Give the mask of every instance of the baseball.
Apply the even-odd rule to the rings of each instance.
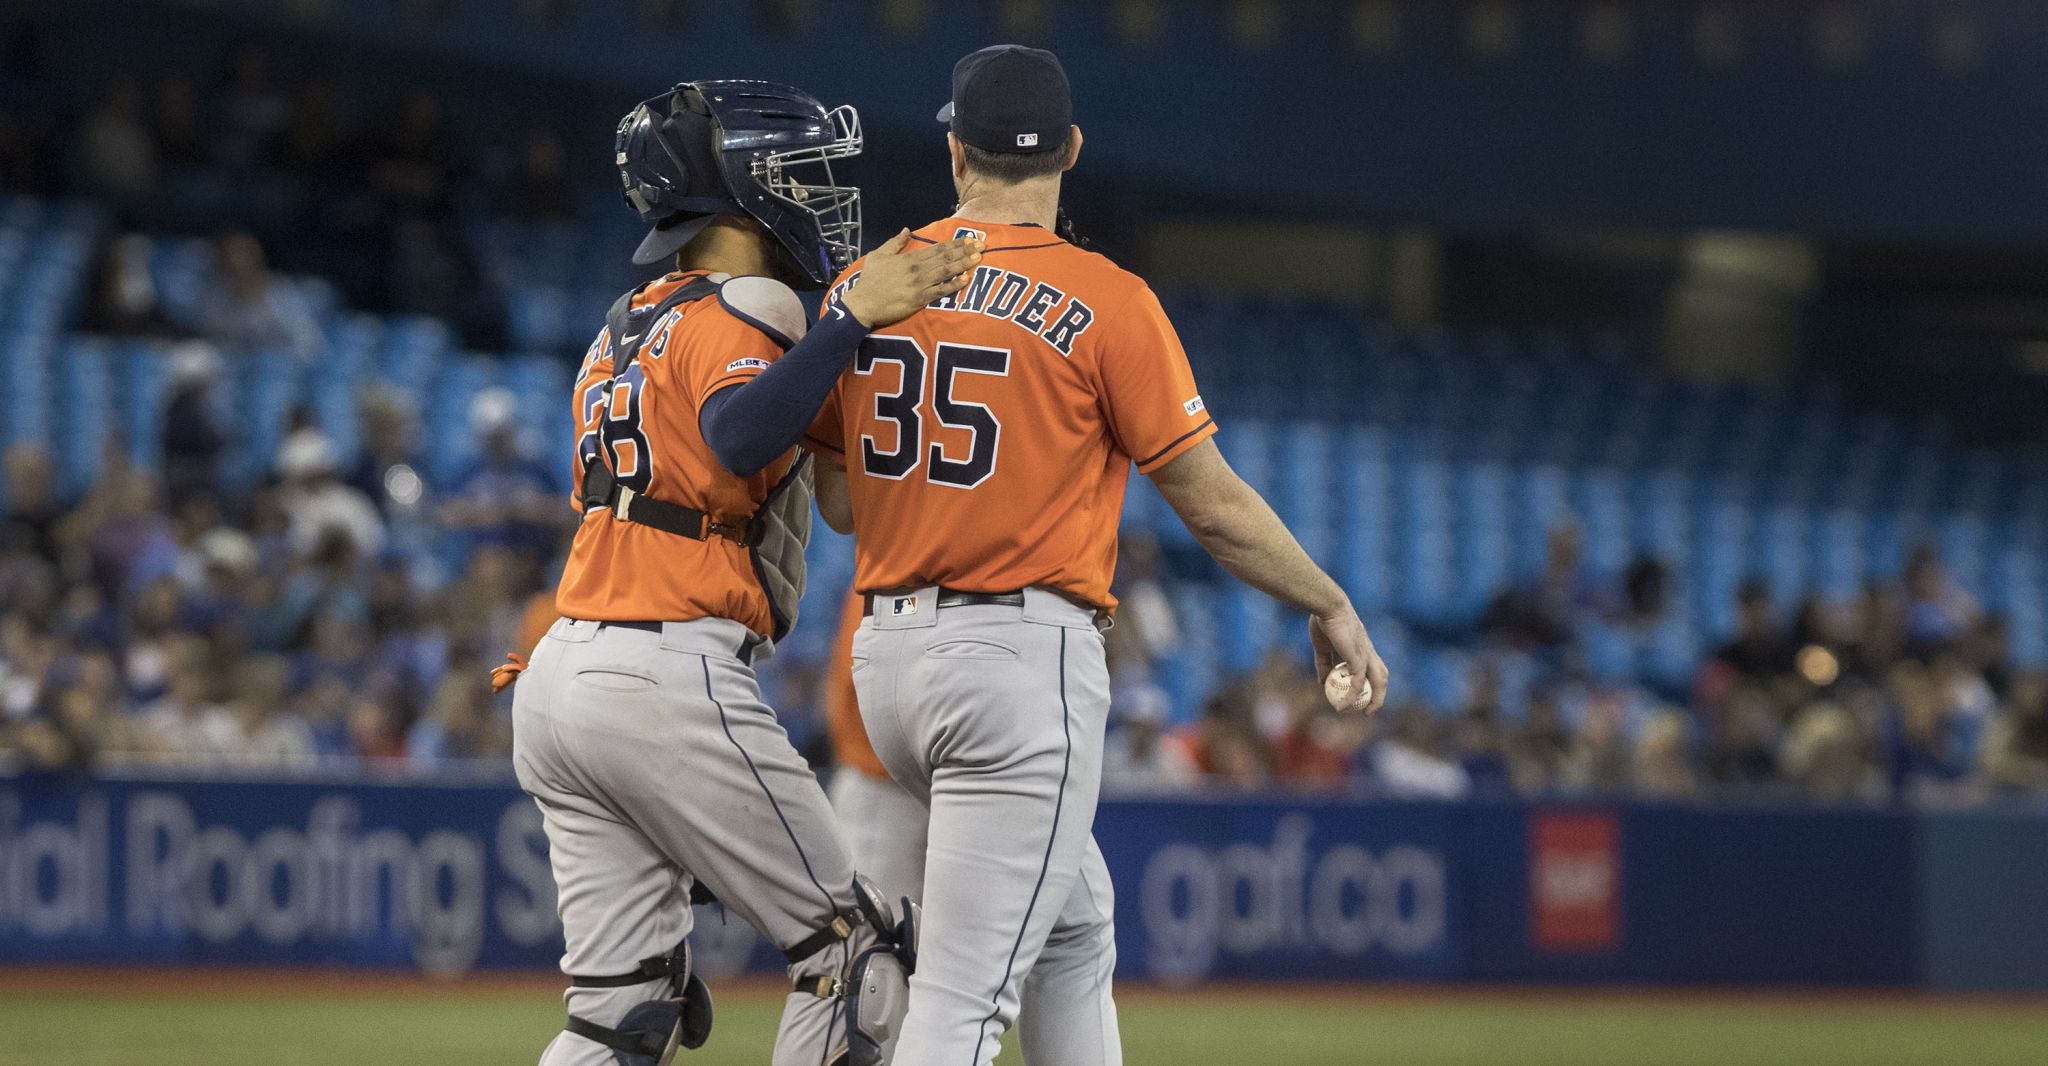
[[[1325,680],[1325,695],[1328,702],[1339,711],[1351,711],[1361,709],[1370,702],[1373,692],[1370,681],[1362,682],[1362,690],[1355,703],[1349,699],[1349,691],[1354,679],[1353,673],[1348,663],[1340,662],[1335,665]]]

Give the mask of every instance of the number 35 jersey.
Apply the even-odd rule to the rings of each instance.
[[[978,234],[986,252],[966,289],[867,337],[804,440],[813,453],[846,468],[857,536],[855,585],[865,593],[934,585],[967,592],[1007,592],[1038,585],[1099,608],[1114,609],[1110,588],[1122,502],[1131,466],[1149,474],[1215,433],[1182,347],[1154,293],[1138,277],[1035,226],[991,224],[950,217],[916,232],[922,242]],[[862,263],[855,262],[833,291],[857,284]]]
[[[787,288],[763,278],[716,277],[719,292],[682,304],[651,325],[637,360],[614,381],[610,330],[601,332],[585,359],[575,389],[577,440],[572,484],[580,484],[584,464],[593,460],[607,465],[621,484],[648,497],[702,510],[721,522],[737,524],[752,516],[796,456],[793,450],[757,475],[742,479],[722,467],[698,428],[701,405],[711,394],[754,378],[794,342],[760,317],[761,290],[786,302],[794,333],[802,333],[801,308]],[[600,621],[685,621],[706,617],[730,618],[765,636],[774,630],[771,612],[744,546],[720,535],[698,540],[616,518],[603,507],[583,512],[557,593],[556,608],[563,616]],[[695,271],[670,275],[647,286],[634,300],[634,307],[649,307],[705,274]]]

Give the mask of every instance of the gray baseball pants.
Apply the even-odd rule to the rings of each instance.
[[[1121,1066],[1122,1056],[1110,980],[1114,966],[1113,895],[1103,856],[1092,838],[1109,695],[1103,640],[1090,612],[1042,589],[1027,590],[1023,606],[982,605],[938,608],[936,588],[874,598],[875,610],[855,638],[852,671],[865,726],[890,775],[930,810],[919,959],[895,1066],[988,1066],[1022,1008],[1021,1049],[1029,1066]]]
[[[514,762],[518,780],[542,811],[566,942],[561,967],[565,974],[598,977],[630,973],[645,959],[668,953],[691,929],[690,889],[697,880],[781,950],[797,945],[839,915],[855,911],[851,868],[825,795],[760,694],[752,668],[737,656],[749,633],[737,623],[717,618],[664,624],[657,633],[562,618],[541,641],[514,692]],[[795,991],[786,1002],[772,1060],[774,1066],[821,1066],[844,1040],[835,1003]],[[633,1005],[670,995],[665,979],[621,988],[570,988],[564,996],[570,1014],[613,1027]],[[789,967],[792,977],[846,976],[852,955],[875,939],[864,923],[853,936]],[[563,1032],[543,1052],[543,1066],[616,1066],[609,1047]]]

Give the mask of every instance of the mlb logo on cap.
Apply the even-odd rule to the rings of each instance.
[[[1051,52],[1010,44],[987,47],[962,58],[953,69],[952,98],[936,115],[964,145],[999,153],[1033,153],[1054,150],[1066,144],[1073,128],[1071,87],[1059,60]]]

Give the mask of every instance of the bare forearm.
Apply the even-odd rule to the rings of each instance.
[[[1345,610],[1349,601],[1339,586],[1311,559],[1267,503],[1255,491],[1239,482],[1243,490],[1232,499],[1183,517],[1197,541],[1228,573],[1295,610],[1317,615],[1332,614]]]
[[[1340,587],[1316,565],[1261,496],[1232,471],[1213,442],[1205,442],[1152,473],[1156,485],[1204,549],[1233,576],[1294,609],[1317,615],[1332,615],[1347,611],[1350,603]]]

